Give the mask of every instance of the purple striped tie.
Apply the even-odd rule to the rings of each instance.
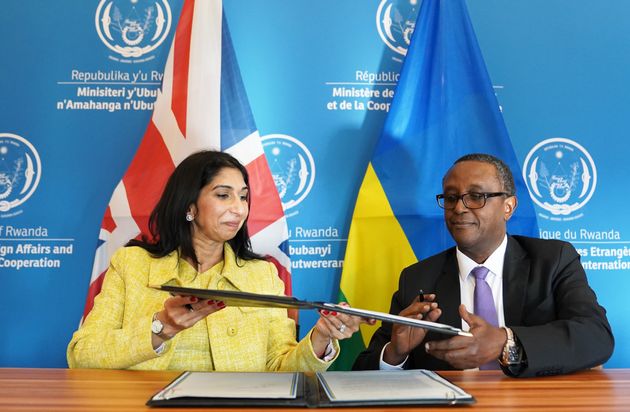
[[[493,297],[491,288],[485,280],[488,273],[489,269],[483,266],[477,266],[470,272],[476,279],[476,283],[474,291],[474,313],[478,316],[482,317],[485,321],[498,328],[498,319]],[[498,362],[495,360],[480,366],[480,369],[499,369]]]

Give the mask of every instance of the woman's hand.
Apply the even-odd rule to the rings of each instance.
[[[324,355],[327,347],[332,339],[342,340],[350,337],[358,330],[361,323],[366,323],[372,325],[377,321],[373,320],[332,311],[320,310],[320,317],[315,326],[310,338],[316,355],[321,359]],[[342,302],[338,305],[349,307],[348,303]]]
[[[183,330],[191,327],[199,321],[211,314],[225,308],[225,303],[221,301],[211,300],[200,300],[196,297],[192,296],[173,296],[165,300],[163,309],[156,314],[156,318],[164,325],[161,335],[165,335],[171,338]],[[155,349],[165,340],[152,333],[152,342]]]

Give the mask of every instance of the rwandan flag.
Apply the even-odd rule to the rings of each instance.
[[[534,209],[506,128],[463,0],[423,0],[408,52],[404,62],[394,98],[380,138],[368,166],[358,196],[351,225],[340,287],[340,299],[349,302],[350,306],[388,312],[392,293],[397,289],[399,274],[404,267],[437,253],[454,244],[443,222],[443,212],[436,203],[435,195],[441,193],[442,177],[456,159],[465,154],[479,152],[492,154],[504,160],[512,170],[520,200],[515,216],[510,220],[509,231],[515,234],[538,235]],[[360,332],[351,339],[342,341],[342,353],[334,368],[342,370],[349,369],[358,353],[366,347],[376,328],[362,325]]]

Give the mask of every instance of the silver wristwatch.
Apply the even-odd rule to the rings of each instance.
[[[505,367],[508,367],[518,365],[521,363],[522,356],[522,352],[520,347],[517,343],[512,330],[506,327],[502,327],[506,331],[507,337],[507,341],[503,349],[501,357],[499,359],[500,364]]]
[[[151,329],[152,333],[164,340],[168,340],[172,337],[163,332],[164,326],[162,322],[157,318],[157,311],[153,316],[152,324],[151,325]]]

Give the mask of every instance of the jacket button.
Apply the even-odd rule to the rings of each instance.
[[[227,328],[227,332],[228,336],[235,336],[237,333],[237,329],[235,327],[231,326]]]

